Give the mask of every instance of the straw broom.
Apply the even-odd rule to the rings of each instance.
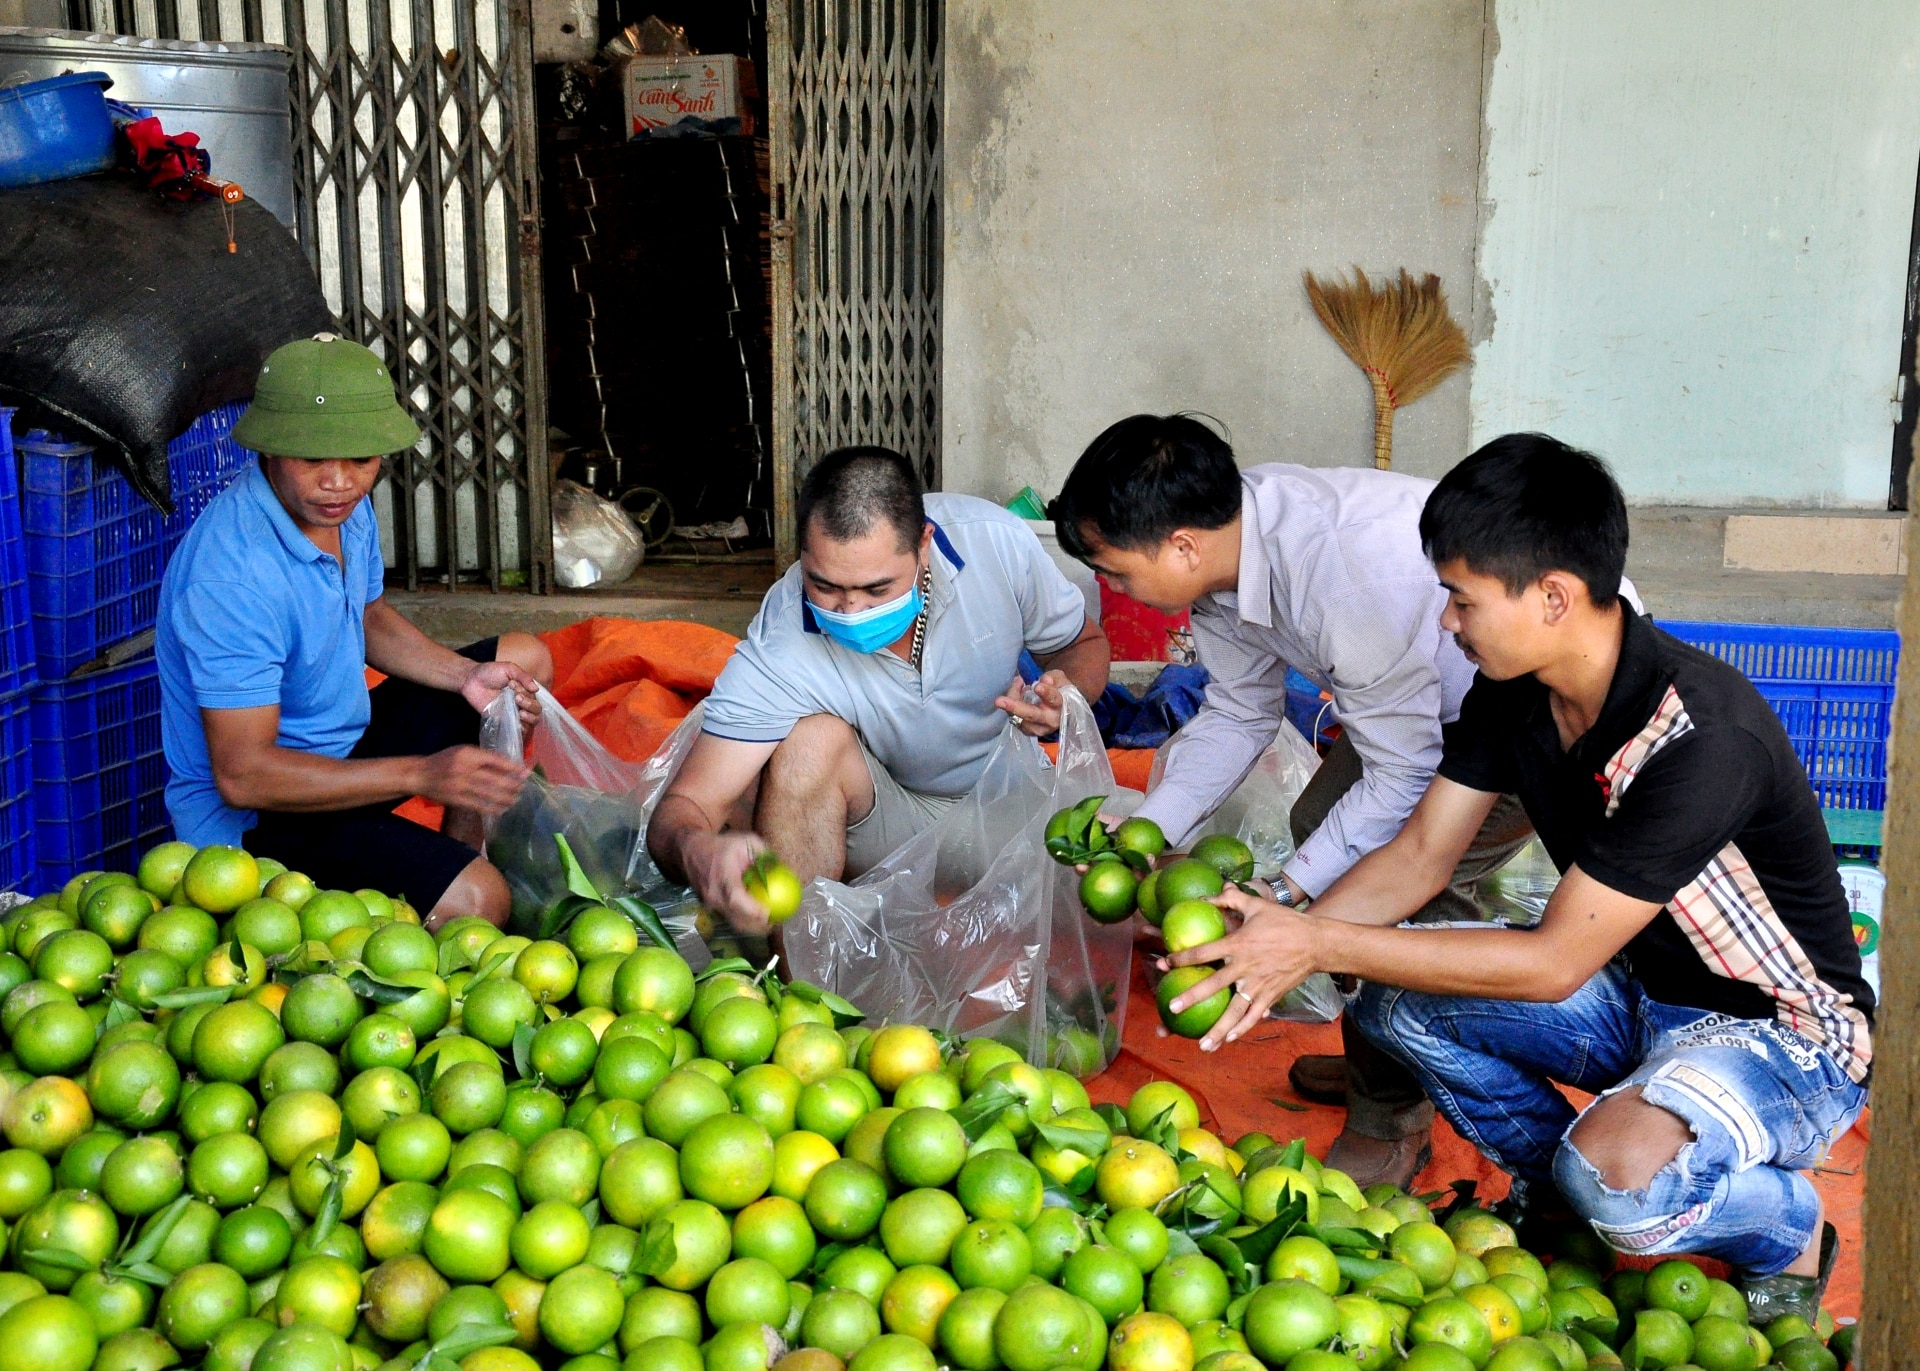
[[[1375,466],[1390,469],[1394,410],[1429,393],[1470,358],[1466,335],[1450,313],[1438,276],[1430,273],[1417,280],[1403,267],[1396,282],[1384,282],[1378,289],[1356,265],[1352,284],[1337,280],[1325,284],[1308,271],[1304,277],[1307,294],[1320,321],[1371,382],[1375,403]]]

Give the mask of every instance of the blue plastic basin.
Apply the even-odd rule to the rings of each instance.
[[[105,92],[113,80],[102,72],[80,72],[0,89],[0,187],[14,187],[68,179],[110,169],[115,163],[114,127],[107,108]]]

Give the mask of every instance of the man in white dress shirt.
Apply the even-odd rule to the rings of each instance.
[[[1138,415],[1118,422],[1092,442],[1070,475],[1053,509],[1061,544],[1134,599],[1170,613],[1190,607],[1195,641],[1210,678],[1204,707],[1174,736],[1162,780],[1137,812],[1159,823],[1176,849],[1188,845],[1273,741],[1284,715],[1289,664],[1329,693],[1342,734],[1292,811],[1295,854],[1273,885],[1282,904],[1314,899],[1359,860],[1397,835],[1433,777],[1442,753],[1441,727],[1456,716],[1476,670],[1439,622],[1447,596],[1422,551],[1417,521],[1433,482],[1389,471],[1268,464],[1240,470],[1228,442],[1193,416]],[[1308,1098],[1348,1104],[1348,1123],[1326,1159],[1364,1184],[1411,1182],[1429,1159],[1433,1107],[1411,1073],[1342,1023],[1346,1057],[1301,1057],[1289,1072],[1293,1087]],[[1533,833],[1516,800],[1502,796],[1445,890],[1415,916],[1424,923],[1482,919],[1473,885],[1516,853]]]

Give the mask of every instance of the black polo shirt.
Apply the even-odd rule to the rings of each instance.
[[[1575,866],[1610,889],[1665,906],[1625,947],[1632,970],[1652,999],[1742,1018],[1774,1018],[1828,1049],[1856,1082],[1868,1078],[1874,998],[1863,977],[1849,912],[1818,801],[1777,716],[1739,670],[1666,634],[1627,608],[1620,656],[1602,712],[1589,732],[1563,751],[1544,685],[1530,675],[1503,682],[1477,677],[1446,737],[1439,775],[1476,790],[1517,794],[1559,870]]]

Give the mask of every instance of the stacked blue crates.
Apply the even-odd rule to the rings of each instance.
[[[1837,847],[1862,855],[1880,846],[1880,820],[1886,804],[1889,742],[1900,645],[1896,631],[1678,621],[1659,621],[1662,629],[1742,670],[1777,713],[1812,782]]]
[[[162,573],[193,520],[252,458],[230,438],[243,406],[227,406],[205,415],[169,447],[168,462],[176,513],[164,516],[135,493],[117,467],[88,447],[39,430],[19,438],[21,501],[33,640],[41,685],[33,692],[30,716],[37,887],[56,888],[81,870],[130,869],[147,849],[170,836],[164,801],[166,770],[161,747],[159,681],[150,644],[109,666],[102,662],[154,628]]]
[[[30,695],[37,681],[27,582],[26,560],[17,487],[17,468],[10,432],[11,409],[0,407],[0,891],[13,891],[31,883],[36,859],[31,757]]]

